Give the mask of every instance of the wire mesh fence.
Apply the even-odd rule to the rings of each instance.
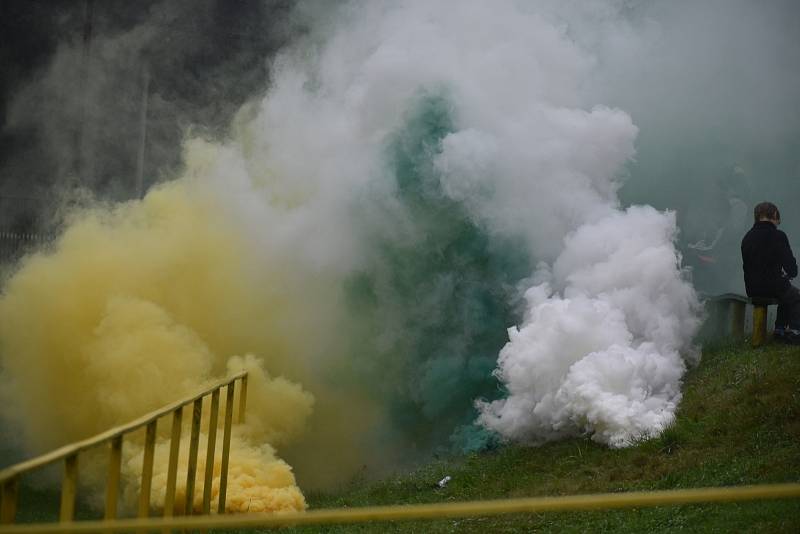
[[[48,206],[53,207],[52,199],[45,196],[27,196],[0,194],[0,265],[6,265],[15,262],[27,253],[49,243],[54,237],[45,230],[44,219],[53,209],[48,210]]]
[[[16,262],[27,253],[46,245],[54,239],[52,235],[41,233],[23,233],[10,230],[4,230],[0,229],[0,264],[10,264]]]

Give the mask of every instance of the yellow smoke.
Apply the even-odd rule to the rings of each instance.
[[[273,446],[285,445],[304,431],[314,399],[298,385],[280,376],[298,367],[291,356],[302,350],[280,328],[282,315],[295,313],[291,300],[267,289],[283,284],[281,273],[262,269],[254,276],[247,242],[223,216],[212,195],[185,179],[153,189],[142,201],[83,211],[74,217],[52,250],[28,257],[6,283],[0,301],[0,354],[2,358],[2,409],[4,417],[18,425],[31,452],[40,452],[98,433],[198,391],[213,380],[245,367],[249,372],[247,425],[236,426],[232,443],[227,509],[231,511],[276,511],[304,509],[306,505],[289,465],[277,458]],[[169,422],[160,421],[152,497],[153,506],[164,505]],[[135,436],[124,443],[126,493],[136,493],[141,466],[141,439]],[[194,506],[202,495],[202,448]],[[185,481],[179,479],[179,499],[185,499]],[[184,442],[180,460],[185,466],[187,449]],[[213,492],[218,491],[219,474],[217,465]],[[235,357],[251,352],[258,356]]]

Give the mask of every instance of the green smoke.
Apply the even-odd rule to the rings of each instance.
[[[511,302],[515,285],[530,272],[530,261],[524,248],[510,240],[491,235],[471,219],[465,207],[446,196],[433,160],[441,151],[442,140],[454,130],[453,110],[445,94],[422,94],[414,102],[400,129],[391,136],[386,149],[387,177],[394,192],[387,200],[373,199],[380,204],[378,211],[392,223],[373,226],[368,239],[375,252],[369,268],[352,277],[346,284],[350,311],[365,325],[357,342],[357,359],[376,396],[388,407],[391,431],[386,438],[404,443],[410,451],[430,450],[450,442],[460,449],[477,449],[486,445],[492,436],[474,425],[474,398],[495,399],[502,393],[491,374],[499,351],[507,340],[506,328],[518,321]]]

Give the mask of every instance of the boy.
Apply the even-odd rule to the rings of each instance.
[[[775,336],[788,341],[800,343],[800,292],[789,280],[798,276],[798,266],[785,233],[776,228],[781,222],[779,209],[771,202],[762,202],[754,207],[755,223],[742,240],[741,247],[746,293],[750,297],[774,298],[780,300],[775,325]]]

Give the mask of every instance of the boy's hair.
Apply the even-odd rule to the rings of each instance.
[[[754,207],[754,218],[755,222],[765,219],[780,221],[780,213],[776,205],[770,202],[761,202]]]

